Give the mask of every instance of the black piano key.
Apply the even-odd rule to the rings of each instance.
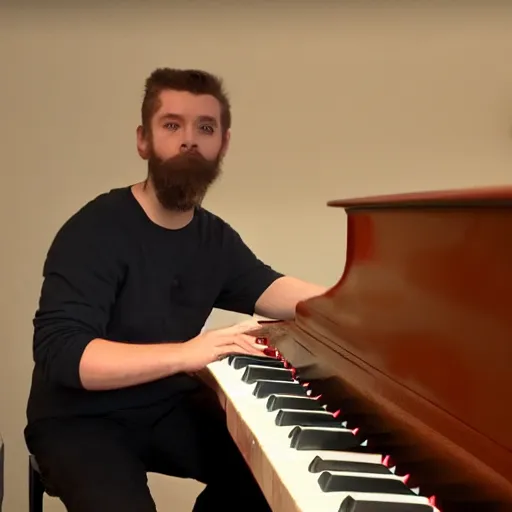
[[[266,407],[268,411],[272,412],[281,409],[311,410],[316,410],[321,411],[325,410],[319,402],[318,400],[308,397],[294,396],[276,395],[274,394],[269,396]]]
[[[308,396],[306,387],[297,382],[279,382],[262,380],[257,382],[252,394],[258,398],[268,398],[272,394],[283,394],[301,396]]]
[[[408,486],[398,479],[371,477],[367,477],[349,476],[341,474],[337,474],[326,471],[319,476],[318,481],[320,487],[323,492],[355,492],[368,493],[389,494],[416,495]]]
[[[365,451],[360,438],[349,430],[341,429],[319,429],[296,426],[290,433],[291,442],[289,447],[299,450],[322,450],[345,451]]]
[[[277,415],[275,421],[276,425],[281,426],[301,426],[324,427],[337,427],[342,428],[342,422],[327,411],[312,411],[290,410],[280,410]]]
[[[319,456],[316,456],[309,465],[309,472],[314,473],[320,473],[324,471],[354,472],[361,473],[384,474],[392,474],[391,470],[383,464],[377,463],[360,462],[354,461],[330,460],[323,459]]]
[[[245,368],[247,365],[254,364],[265,366],[272,368],[284,368],[285,364],[284,362],[275,358],[262,356],[253,356],[249,355],[245,356],[237,355],[229,355],[228,358],[228,364],[232,366],[234,369],[238,369]]]
[[[247,365],[242,377],[242,381],[251,384],[260,380],[289,381],[293,381],[294,379],[292,371],[288,369],[280,368],[273,368],[256,365]]]
[[[434,508],[430,505],[424,504],[415,504],[396,502],[369,501],[357,500],[348,495],[343,501],[338,512],[434,512]]]

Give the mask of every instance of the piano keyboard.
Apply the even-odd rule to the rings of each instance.
[[[278,359],[253,356],[231,356],[223,360],[209,364],[208,368],[239,415],[244,420],[285,487],[301,512],[432,512],[436,510],[430,503],[427,497],[420,496],[406,485],[404,477],[398,476],[384,464],[382,455],[369,452],[364,447],[357,431],[348,430],[340,417],[326,410],[295,377],[294,371],[286,368],[283,362]]]

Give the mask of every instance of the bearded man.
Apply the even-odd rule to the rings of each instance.
[[[194,479],[207,484],[195,503],[194,511],[266,511],[270,509],[228,432],[220,409],[208,400],[207,388],[193,375],[212,361],[229,354],[261,354],[261,348],[243,325],[208,331],[201,330],[213,308],[280,319],[294,318],[296,303],[323,292],[324,288],[281,274],[259,260],[227,222],[200,206],[205,195],[218,176],[230,140],[231,110],[221,80],[205,71],[157,68],[146,81],[141,124],[137,129],[138,154],[148,163],[148,178],[143,182],[112,190],[93,199],[70,218],[57,233],[45,260],[40,301],[34,320],[33,352],[35,364],[27,410],[26,444],[37,461],[43,480],[54,490],[69,512],[156,512],[156,508],[147,484],[147,471]]]

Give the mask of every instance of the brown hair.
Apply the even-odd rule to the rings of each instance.
[[[159,96],[161,91],[166,90],[186,91],[195,94],[206,94],[215,97],[219,102],[221,106],[221,126],[224,133],[231,127],[231,109],[229,100],[223,86],[222,80],[218,77],[205,71],[192,69],[157,68],[146,80],[144,97],[141,110],[142,124],[145,130],[149,129],[152,116],[153,116],[160,106]]]

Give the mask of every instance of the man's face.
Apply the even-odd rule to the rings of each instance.
[[[160,107],[151,120],[151,132],[143,135],[139,132],[138,142],[139,154],[148,160],[149,177],[154,187],[160,203],[167,209],[175,211],[187,211],[201,202],[209,187],[219,177],[221,162],[227,148],[228,136],[221,131],[221,107],[217,99],[208,95],[196,95],[186,92],[167,90],[160,94]]]

